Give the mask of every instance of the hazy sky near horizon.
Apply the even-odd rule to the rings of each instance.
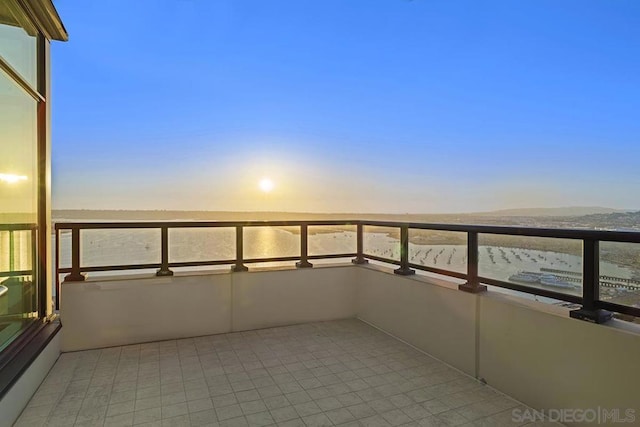
[[[597,0],[452,1],[448,0],[111,0],[107,2],[56,0],[55,4],[71,37],[68,43],[52,44],[52,147],[54,208],[314,211],[325,212],[462,212],[524,207],[593,206],[640,209],[640,119],[640,0]],[[259,191],[258,180],[270,177],[275,187],[268,195]]]

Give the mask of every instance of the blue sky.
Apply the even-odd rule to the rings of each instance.
[[[639,208],[640,102],[640,2],[633,0],[525,0],[521,1],[385,0],[155,0],[94,2],[59,0],[54,2],[70,34],[70,41],[52,46],[53,134],[53,195],[55,208],[254,210],[343,212],[459,212],[521,207],[592,206]],[[276,187],[268,194],[261,194],[257,184],[262,177],[271,177]]]

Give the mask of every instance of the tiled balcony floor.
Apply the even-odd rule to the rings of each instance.
[[[461,373],[358,320],[343,320],[119,347],[62,354],[52,370],[17,422],[18,426],[95,426],[99,425],[216,426],[319,426],[342,425],[348,426],[451,425],[481,426],[522,425],[512,422],[512,409],[523,406]]]

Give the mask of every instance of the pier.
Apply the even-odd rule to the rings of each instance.
[[[616,277],[615,276],[599,275],[600,281],[599,279],[600,286],[611,288],[635,290],[640,290],[640,280]],[[556,274],[560,278],[566,281],[581,283],[582,281],[582,273],[542,267],[539,271]]]

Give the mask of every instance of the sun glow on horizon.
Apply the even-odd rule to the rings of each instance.
[[[269,178],[265,177],[266,178],[262,178],[259,182],[259,188],[260,188],[262,192],[267,193],[271,192],[273,190],[274,186],[274,185],[273,181]]]
[[[24,181],[27,180],[27,176],[22,175],[10,174],[0,174],[0,181],[3,182],[10,184],[16,183],[20,181]]]

